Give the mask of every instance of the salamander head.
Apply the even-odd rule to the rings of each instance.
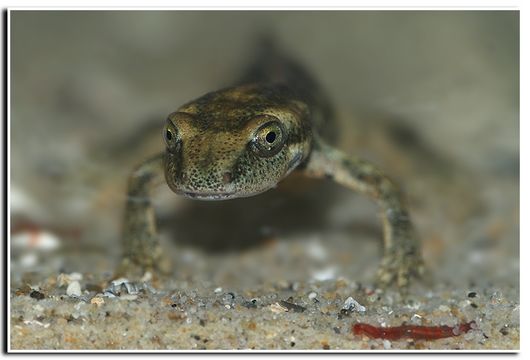
[[[163,135],[166,145],[166,155],[165,174],[167,183],[174,192],[193,198],[207,200],[217,200],[251,196],[272,188],[307,157],[310,149],[311,133],[307,108],[304,104],[293,97],[285,88],[269,85],[248,85],[226,89],[208,94],[183,106],[169,116],[163,131]]]

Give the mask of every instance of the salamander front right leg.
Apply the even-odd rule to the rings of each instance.
[[[129,177],[122,238],[123,252],[123,259],[118,274],[141,274],[146,270],[168,272],[170,267],[167,260],[162,257],[163,253],[159,244],[155,213],[151,197],[153,190],[164,181],[164,161],[165,155],[162,153],[146,161],[137,167]]]

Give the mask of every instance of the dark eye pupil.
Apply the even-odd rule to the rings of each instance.
[[[266,141],[269,143],[273,143],[275,141],[276,137],[276,133],[272,131],[270,132],[266,135]]]
[[[169,141],[171,141],[173,137],[173,136],[170,130],[166,130],[166,139]]]

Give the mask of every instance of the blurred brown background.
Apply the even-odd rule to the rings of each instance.
[[[518,12],[501,11],[284,11],[280,12],[218,11],[65,11],[51,12],[15,11],[11,19],[11,182],[14,214],[79,236],[65,236],[64,241],[97,246],[99,252],[119,254],[118,242],[125,181],[132,166],[162,146],[158,129],[167,115],[183,103],[237,79],[254,54],[258,35],[271,32],[281,48],[306,66],[329,94],[339,114],[342,136],[340,146],[343,150],[375,160],[407,189],[417,209],[416,215],[429,255],[438,259],[437,246],[446,249],[461,242],[463,227],[456,220],[508,216],[509,227],[515,236],[517,229],[511,221],[517,217],[519,144],[518,105],[519,93]],[[297,198],[301,205],[291,209],[285,201],[276,206],[285,226],[313,224],[316,231],[324,225],[321,220],[329,217],[331,224],[369,221],[376,230],[375,206],[367,199],[346,195],[324,206],[322,198],[335,199],[328,188],[329,196],[315,190]],[[175,223],[194,240],[193,228],[207,228],[191,221],[198,214],[212,210],[212,227],[218,214],[229,213],[260,207],[261,198],[252,203],[194,204]],[[383,145],[371,140],[382,128],[370,126],[383,117],[383,128],[397,124],[411,130],[419,143],[399,155],[402,148]],[[237,219],[226,228],[226,241],[239,233],[248,236]],[[177,198],[166,189],[161,190],[159,202],[170,209]],[[259,226],[263,211],[257,212],[251,230]],[[517,253],[518,237],[505,242]],[[212,233],[222,231],[226,219],[221,218]],[[454,215],[462,208],[469,208],[472,214]],[[149,137],[151,146],[143,144]]]

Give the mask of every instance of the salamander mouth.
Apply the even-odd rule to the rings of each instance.
[[[223,193],[218,193],[196,192],[181,192],[182,195],[189,198],[199,200],[204,200],[208,201],[208,200],[212,201],[223,200],[231,199],[239,197],[236,193],[231,192]]]

